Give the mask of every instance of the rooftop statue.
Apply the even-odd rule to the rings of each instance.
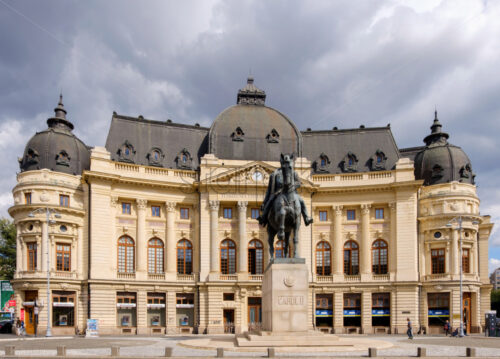
[[[289,240],[293,230],[293,236],[294,250],[293,257],[297,259],[298,255],[299,230],[301,223],[301,215],[303,216],[306,227],[313,222],[312,218],[308,215],[305,203],[297,191],[300,186],[300,180],[293,166],[294,155],[281,154],[280,162],[282,166],[270,175],[267,191],[261,208],[262,212],[258,222],[263,226],[267,226],[270,260],[274,259],[274,238],[277,234],[279,240],[284,240],[285,245],[283,256],[289,258]]]

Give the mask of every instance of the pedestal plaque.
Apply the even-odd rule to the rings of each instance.
[[[308,278],[308,271],[304,258],[276,258],[270,262],[264,273],[262,288],[263,331],[278,333],[307,332],[308,328],[308,291],[309,287]]]

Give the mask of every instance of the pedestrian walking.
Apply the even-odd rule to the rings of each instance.
[[[411,318],[407,318],[407,329],[408,327],[407,331],[408,339],[413,339],[413,332],[412,323],[410,319]]]
[[[449,321],[450,320],[446,320],[445,324],[444,325],[445,336],[448,336],[446,335],[451,334],[451,327]]]

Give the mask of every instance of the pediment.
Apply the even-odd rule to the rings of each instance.
[[[246,183],[256,185],[266,185],[269,179],[269,175],[274,172],[276,168],[260,161],[254,161],[240,167],[229,169],[229,170],[203,180],[201,182],[205,184],[234,184],[238,183],[239,184]]]

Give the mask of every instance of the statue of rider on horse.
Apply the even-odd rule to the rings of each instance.
[[[299,232],[301,221],[300,216],[302,215],[306,226],[312,223],[313,219],[308,215],[306,206],[303,200],[296,190],[300,187],[300,180],[293,167],[294,155],[281,154],[280,162],[282,167],[275,170],[270,176],[267,190],[264,201],[261,207],[262,214],[258,219],[260,224],[267,227],[270,256],[270,260],[274,258],[274,238],[277,234],[279,240],[284,240],[285,244],[284,251],[284,257],[289,257],[289,240],[293,230],[294,253],[293,257],[298,258],[297,250],[299,239]]]

